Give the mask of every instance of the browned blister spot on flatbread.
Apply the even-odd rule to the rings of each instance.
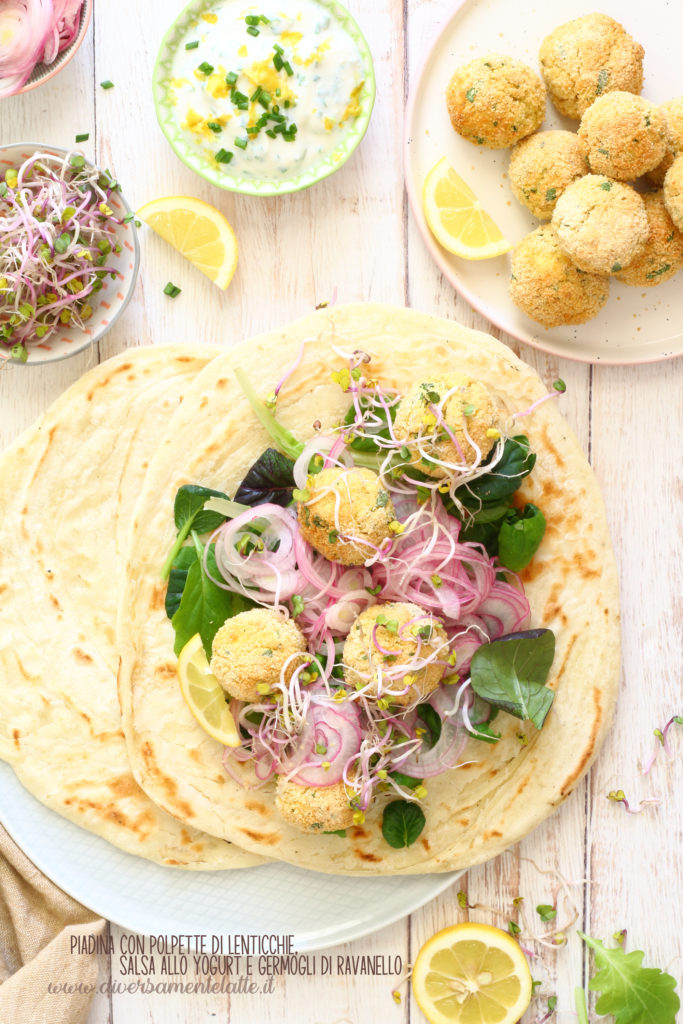
[[[166,663],[156,667],[154,674],[164,679],[170,679],[177,680],[177,666],[170,663]]]
[[[159,770],[153,747],[149,741],[145,741],[140,748],[147,770],[151,779],[162,785],[167,799],[178,813],[184,818],[191,818],[195,816],[195,812],[188,802],[178,798],[178,787],[174,780],[170,778],[163,772]]]
[[[594,709],[593,723],[589,740],[576,767],[565,781],[560,790],[563,799],[567,796],[583,773],[594,754],[603,716],[601,693],[597,687],[593,687],[592,693]]]
[[[356,849],[354,849],[354,855],[358,858],[367,862],[374,863],[380,862],[381,858],[372,853],[370,853]]]
[[[54,594],[50,594],[49,597],[51,602],[53,606],[57,611],[61,611],[61,606],[57,598]]]
[[[240,831],[251,840],[258,843],[262,843],[266,845],[275,845],[279,843],[281,839],[280,835],[276,833],[263,833],[244,828],[241,828]]]
[[[360,826],[353,826],[350,830],[350,834],[351,838],[355,840],[359,840],[364,839],[369,837],[369,833],[364,829]]]
[[[601,569],[598,556],[591,548],[584,552],[575,552],[572,559],[574,567],[578,575],[586,579],[596,579],[600,577],[601,573]]]
[[[421,838],[421,843],[425,851],[429,852],[431,848],[428,839],[424,837]]]
[[[260,814],[264,816],[268,816],[269,814],[268,808],[260,801],[254,800],[246,800],[245,805],[246,809],[255,811]]]
[[[75,660],[81,664],[85,664],[85,665],[93,663],[93,659],[87,652],[83,650],[79,647],[73,647],[73,653]]]
[[[222,389],[227,386],[228,382],[226,378],[219,378],[215,383],[215,389]]]
[[[484,841],[488,841],[493,838],[501,838],[503,834],[499,831],[494,829],[484,831],[483,836]]]
[[[0,584],[0,596],[8,590],[8,585],[3,583],[4,584]]]
[[[133,833],[143,841],[147,839],[151,831],[156,825],[156,817],[153,812],[146,810],[133,817],[128,816],[118,807],[112,803],[101,803],[95,800],[76,797],[68,797],[64,799],[65,806],[70,807],[85,815],[92,811],[99,818],[105,821],[111,822]]]
[[[91,390],[87,393],[86,397],[88,401],[92,401],[95,392],[99,389],[105,388],[112,381],[114,377],[120,374],[124,374],[128,371],[132,369],[132,363],[126,362],[117,367],[110,373],[97,382]]]
[[[138,787],[132,775],[124,774],[106,783],[116,797],[130,797],[135,795],[138,791]]]
[[[19,743],[20,736],[20,732],[18,729],[14,729],[12,734],[13,736],[14,743],[17,749],[21,748],[20,747],[20,741]]]
[[[150,600],[150,608],[155,611],[162,610],[165,606],[165,600],[167,588],[167,584],[164,582],[158,582],[152,589]]]

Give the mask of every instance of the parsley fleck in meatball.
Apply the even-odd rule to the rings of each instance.
[[[666,152],[668,133],[666,118],[661,109],[641,97],[622,91],[614,91],[600,97],[585,111],[577,133],[585,145],[587,159],[592,171],[619,180],[633,180],[656,167],[660,163]]]
[[[292,674],[301,663],[301,659],[291,655],[306,651],[305,638],[294,622],[269,609],[252,609],[228,619],[215,634],[212,645],[211,671],[225,690],[235,698],[249,702],[259,701],[281,679],[284,669],[284,679],[287,683]]]
[[[343,648],[344,679],[347,687],[360,690],[393,704],[406,705],[421,700],[436,688],[444,674],[449,653],[447,636],[440,621],[418,606],[407,602],[393,602],[372,606],[361,613],[352,626]]]
[[[348,469],[329,468],[309,477],[307,483],[308,498],[298,503],[298,518],[302,536],[320,553],[331,561],[349,565],[360,565],[374,556],[385,541],[393,536],[392,525],[396,522],[392,501],[377,473],[367,468],[353,467]]]
[[[579,269],[596,274],[608,274],[627,267],[643,248],[649,233],[648,221],[642,197],[629,186],[603,176],[591,174],[583,177],[568,187],[558,201],[552,217],[552,224],[562,248]]]
[[[683,155],[676,158],[667,172],[664,180],[663,195],[666,208],[673,222],[679,230],[683,232]]]
[[[401,452],[403,457],[427,476],[441,478],[460,472],[483,461],[501,436],[498,427],[498,410],[496,404],[486,388],[481,382],[463,375],[455,374],[448,378],[440,378],[414,385],[400,403],[394,426],[394,434],[407,450]]]
[[[518,141],[535,131],[540,125],[545,115],[545,92],[541,81],[532,69],[518,60],[495,53],[471,61],[454,72],[446,91],[446,103],[452,125],[456,132],[472,143],[494,149],[511,147]]]
[[[579,120],[590,105],[603,94],[616,90],[639,94],[642,88],[643,78],[642,64],[644,55],[643,47],[635,41],[617,21],[605,14],[594,13],[573,20],[558,27],[543,40],[540,50],[540,60],[543,76],[551,99],[558,111],[568,117]]]
[[[664,204],[662,190],[656,192],[643,194],[643,196],[649,227],[649,235],[644,248],[626,268],[615,273],[617,279],[627,284],[640,287],[650,287],[655,286],[669,279],[683,266],[683,234],[677,229],[668,213]]]
[[[550,219],[557,200],[567,186],[589,171],[581,141],[575,133],[561,130],[539,132],[519,142],[512,150],[509,168],[510,185],[517,199],[530,210],[533,215],[541,220]]]

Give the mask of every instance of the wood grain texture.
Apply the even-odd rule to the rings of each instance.
[[[450,0],[353,0],[348,4],[361,24],[376,60],[377,101],[369,131],[360,149],[338,173],[310,191],[279,199],[260,200],[221,192],[198,179],[172,154],[157,125],[147,80],[165,26],[181,7],[181,2],[121,0],[97,3],[91,31],[73,62],[45,87],[1,103],[0,143],[30,138],[67,146],[78,132],[91,132],[84,151],[112,169],[134,207],[156,196],[189,193],[218,205],[234,226],[240,242],[240,265],[229,291],[221,293],[149,231],[141,230],[142,270],[130,307],[97,349],[50,367],[4,367],[0,372],[0,447],[5,445],[89,366],[130,346],[175,341],[229,345],[242,336],[276,327],[337,294],[339,302],[366,299],[404,303],[488,331],[490,325],[457,296],[432,263],[407,209],[402,183],[401,143],[404,99],[433,38],[453,7]],[[614,728],[590,776],[547,823],[496,861],[474,869],[449,891],[406,920],[332,953],[401,955],[406,963],[436,929],[467,918],[499,924],[519,923],[541,992],[523,1022],[540,1021],[549,995],[558,994],[558,1024],[573,1020],[573,988],[585,980],[586,960],[572,926],[564,945],[551,949],[553,928],[564,929],[576,905],[579,926],[604,940],[625,926],[628,947],[645,949],[648,961],[683,976],[679,918],[683,894],[682,727],[672,727],[670,761],[662,749],[647,778],[638,770],[655,746],[652,730],[681,712],[681,510],[682,361],[635,367],[589,367],[548,356],[502,336],[549,384],[560,375],[569,388],[560,405],[594,466],[604,497],[620,570],[624,632],[623,686]],[[392,998],[393,978],[279,978],[270,996],[97,994],[87,1024],[198,1024],[212,1020],[245,1024],[359,1024],[370,1020],[417,1024],[424,1019],[402,984],[400,1006]],[[606,795],[621,787],[631,800],[658,795],[663,803],[631,817]],[[101,957],[100,981],[123,979],[117,958]],[[557,921],[544,927],[534,907],[559,900]],[[168,279],[183,288],[175,301],[162,294]],[[116,86],[104,92],[97,83],[108,77]],[[466,894],[467,907],[460,906],[458,890]],[[560,876],[570,884],[558,891]]]

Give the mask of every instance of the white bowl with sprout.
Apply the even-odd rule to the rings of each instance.
[[[110,171],[98,169],[79,152],[28,142],[0,146],[0,359],[30,365],[61,360],[77,353],[100,339],[111,328],[130,300],[139,268],[139,248],[132,213]]]

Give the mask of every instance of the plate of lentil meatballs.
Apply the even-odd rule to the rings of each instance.
[[[534,347],[574,360],[620,364],[654,361],[683,354],[683,277],[676,276],[683,268],[683,77],[678,70],[674,11],[662,0],[656,0],[647,14],[632,0],[602,0],[599,12],[572,1],[560,5],[522,5],[504,0],[464,0],[442,26],[409,97],[405,130],[405,175],[410,204],[428,249],[445,276],[471,305],[504,331]],[[431,168],[444,157],[469,186],[511,244],[511,252],[491,259],[465,260],[445,249],[430,231],[422,206],[422,185]]]

